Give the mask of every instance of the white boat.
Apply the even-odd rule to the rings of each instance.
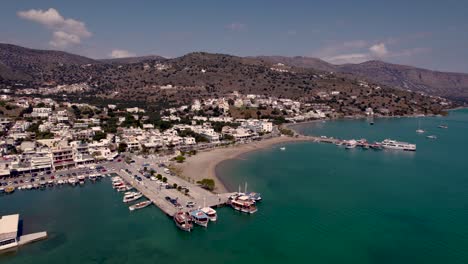
[[[234,199],[228,201],[229,205],[234,209],[241,212],[252,214],[258,211],[258,210],[254,201],[252,201],[250,197],[246,195],[242,195],[242,196],[235,197]]]
[[[119,192],[122,192],[127,191],[127,186],[123,185],[124,186],[120,186],[115,189]]]
[[[437,136],[435,135],[430,135],[426,137],[429,139],[437,139]]]
[[[74,178],[69,178],[68,181],[68,183],[74,186],[75,184],[76,186],[77,180]]]
[[[26,189],[30,190],[34,187],[30,184],[28,184],[26,187]]]
[[[381,146],[386,149],[402,150],[409,151],[416,151],[416,144],[412,144],[405,142],[401,142],[394,140],[388,139],[386,139],[380,143],[380,147]]]
[[[151,203],[151,201],[145,200],[147,201],[143,201],[130,206],[129,205],[129,210],[132,211],[139,209],[145,208],[146,207],[150,205]]]
[[[204,212],[208,217],[210,221],[217,221],[217,214],[216,210],[215,210],[210,207],[206,207],[199,209]]]
[[[82,185],[85,183],[85,176],[81,175],[77,177],[78,179],[79,184]]]
[[[440,128],[447,129],[448,127],[448,125],[442,124],[437,127]]]
[[[420,126],[420,122],[418,119],[418,130],[417,128],[416,133],[420,134],[425,133],[425,130],[421,129]]]
[[[345,142],[345,148],[347,149],[351,149],[356,148],[358,142],[356,140],[352,139]]]
[[[286,150],[286,147],[280,147],[281,152],[282,151]]]
[[[59,180],[56,182],[60,185],[63,185],[64,183],[64,181],[60,179],[61,180]]]
[[[201,226],[206,227],[208,226],[209,218],[202,210],[198,209],[191,211],[190,214],[191,217],[193,222]]]
[[[125,203],[131,202],[139,199],[143,196],[141,193],[137,192],[132,192],[134,193],[124,196],[123,201]]]
[[[173,217],[174,222],[175,222],[177,227],[182,230],[185,231],[189,232],[192,230],[193,226],[192,221],[190,215],[186,212],[178,211]]]

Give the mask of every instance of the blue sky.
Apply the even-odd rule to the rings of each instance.
[[[0,11],[0,42],[20,45],[33,48],[63,50],[95,58],[156,54],[168,57],[176,57],[194,51],[225,53],[242,56],[263,55],[303,56],[318,57],[333,63],[356,63],[373,59],[446,71],[468,72],[468,1],[397,0],[391,1],[352,0],[342,1],[274,1],[219,1],[120,1],[88,0],[70,1],[36,0],[24,1],[2,1]]]

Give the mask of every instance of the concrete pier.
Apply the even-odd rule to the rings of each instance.
[[[46,239],[48,235],[47,236],[47,232],[36,232],[38,233],[34,233],[26,235],[20,236],[17,243],[18,243],[18,246],[22,246],[26,244],[32,243],[38,241]]]
[[[179,186],[183,186],[189,189],[188,195],[175,189],[166,189],[157,182],[145,178],[140,182],[135,180],[131,175],[124,171],[120,171],[119,176],[129,184],[133,186],[137,190],[142,193],[145,197],[158,207],[166,214],[172,217],[177,211],[182,210],[187,211],[194,208],[186,208],[187,202],[195,202],[195,208],[206,206],[215,207],[224,206],[228,200],[228,199],[233,193],[214,194],[194,184],[188,182],[180,178],[173,176],[168,179],[168,183],[171,184],[175,183]],[[171,203],[164,198],[167,196],[177,200],[183,208],[177,208]]]

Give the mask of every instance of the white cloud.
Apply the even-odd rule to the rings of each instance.
[[[79,44],[83,38],[88,38],[92,36],[92,33],[88,31],[84,22],[83,22],[69,18],[64,18],[57,10],[53,8],[49,8],[48,10],[34,9],[29,10],[25,11],[19,11],[17,14],[20,18],[38,23],[44,26],[53,31],[52,40],[48,43],[51,45],[58,48],[65,48],[70,45]]]
[[[132,57],[136,56],[136,54],[128,51],[127,50],[119,49],[115,49],[108,55],[112,58],[121,58]]]
[[[389,52],[388,51],[384,43],[379,43],[370,47],[369,50],[371,54],[379,58],[381,58],[387,56]]]
[[[234,22],[229,24],[225,27],[228,29],[234,31],[240,31],[246,28],[246,24],[240,23],[238,22]]]
[[[324,58],[323,59],[331,63],[336,64],[355,63],[360,63],[368,60],[371,58],[369,54],[363,53],[352,53],[350,54],[343,54],[330,57]]]

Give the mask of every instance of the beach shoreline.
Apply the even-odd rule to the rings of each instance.
[[[244,154],[254,151],[269,148],[279,144],[293,142],[299,142],[312,141],[312,139],[307,137],[301,136],[292,137],[286,136],[281,136],[259,141],[256,141],[245,144],[223,147],[200,152],[193,156],[187,158],[184,163],[175,165],[175,166],[180,172],[182,177],[189,180],[198,181],[206,178],[215,180],[215,192],[220,193],[228,192],[229,191],[219,175],[218,174],[216,168],[219,164],[227,160],[235,159]]]

